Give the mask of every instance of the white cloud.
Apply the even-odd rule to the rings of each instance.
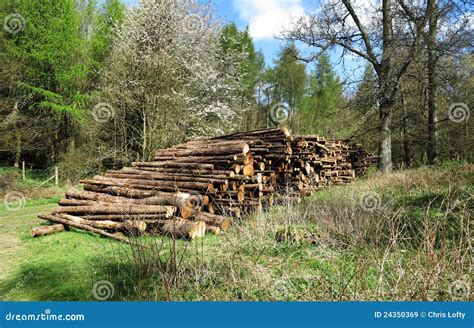
[[[238,11],[242,20],[248,22],[250,34],[254,40],[260,40],[271,39],[290,26],[293,19],[304,14],[303,6],[300,0],[234,0],[234,6]]]

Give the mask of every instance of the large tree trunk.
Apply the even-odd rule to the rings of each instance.
[[[392,152],[391,145],[392,147],[391,136],[391,129],[390,129],[392,114],[392,108],[391,104],[382,102],[380,105],[380,136],[379,147],[378,170],[383,173],[387,173],[391,171],[393,167],[392,160]]]
[[[428,102],[428,146],[427,153],[429,165],[437,164],[439,160],[438,157],[439,153],[438,148],[437,111],[436,100],[437,85],[436,80],[436,67],[437,57],[435,52],[436,48],[436,38],[437,30],[438,12],[437,7],[438,5],[436,0],[431,0],[433,9],[429,17],[429,27],[427,44],[428,52],[428,61],[427,65],[428,71]]]
[[[378,72],[379,82],[379,96],[378,101],[379,109],[380,131],[378,167],[378,172],[387,173],[391,171],[393,167],[392,159],[391,140],[391,124],[393,100],[396,93],[396,81],[394,81],[394,72],[393,65],[395,53],[393,42],[392,9],[392,0],[382,0],[383,34],[383,46],[382,61]]]

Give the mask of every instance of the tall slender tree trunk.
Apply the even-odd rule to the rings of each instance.
[[[410,150],[408,140],[407,114],[407,109],[406,100],[403,94],[402,94],[401,98],[402,104],[402,109],[401,128],[401,132],[402,154],[402,162],[405,167],[410,167],[411,165]]]
[[[437,122],[438,122],[437,116],[436,95],[437,89],[436,72],[437,57],[436,52],[436,41],[438,17],[438,5],[437,0],[430,0],[432,4],[433,9],[429,17],[429,26],[427,42],[428,58],[427,69],[428,67],[428,102],[427,100],[428,108],[428,148],[427,150],[428,164],[432,165],[438,163],[439,159]]]
[[[16,128],[15,135],[16,143],[15,156],[14,168],[18,168],[20,167],[21,155],[22,143],[20,127],[18,123],[19,116],[18,103],[17,101],[14,106],[14,111],[17,122],[15,122],[15,130]]]
[[[146,108],[143,112],[142,117],[143,122],[142,123],[142,160],[145,161],[147,160],[147,137],[148,139],[147,132],[147,115]]]

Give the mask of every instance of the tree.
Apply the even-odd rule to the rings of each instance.
[[[334,71],[327,55],[323,54],[318,61],[315,69],[308,78],[308,85],[302,103],[301,107],[298,112],[298,120],[299,130],[303,132],[312,133],[317,131],[324,132],[326,136],[333,127],[330,121],[334,119],[334,115],[340,110],[343,103],[342,94],[342,84]]]
[[[373,67],[378,79],[378,103],[380,132],[378,169],[382,172],[388,172],[392,170],[391,123],[394,104],[398,91],[399,83],[419,49],[421,30],[425,27],[427,15],[432,10],[432,6],[424,6],[417,20],[411,21],[399,13],[406,13],[410,8],[401,0],[396,3],[392,0],[381,0],[381,7],[373,8],[377,18],[367,23],[361,20],[361,16],[353,5],[350,0],[333,0],[323,3],[321,10],[317,14],[307,15],[299,20],[291,30],[283,34],[283,38],[291,42],[300,41],[315,48],[320,49],[308,60],[313,60],[326,50],[341,46],[343,50],[343,55],[349,52],[369,62]],[[400,48],[407,49],[406,54],[402,59],[398,58]]]
[[[454,57],[458,56],[463,53],[463,49],[471,46],[472,30],[468,29],[469,19],[463,14],[469,12],[469,8],[467,4],[449,0],[428,0],[428,6],[432,8],[429,14],[427,31],[423,31],[426,45],[426,62],[428,85],[427,89],[428,97],[427,105],[428,109],[428,141],[427,154],[429,164],[437,164],[439,160],[438,119],[437,97],[438,89],[439,61],[447,54]],[[416,19],[415,12],[407,10],[409,17],[412,21]]]
[[[259,107],[257,103],[256,92],[257,85],[261,78],[261,73],[264,69],[264,61],[263,54],[256,52],[252,39],[249,33],[248,27],[240,32],[235,23],[230,23],[223,28],[220,38],[220,44],[225,55],[230,55],[234,57],[234,62],[230,64],[238,66],[238,72],[242,79],[242,100],[245,100],[241,105],[245,110],[242,121],[244,124],[240,129],[247,130],[258,127],[259,121]]]
[[[90,34],[91,50],[90,59],[92,62],[92,73],[94,74],[93,81],[96,82],[98,75],[104,64],[107,57],[110,53],[114,37],[117,30],[119,30],[122,23],[125,18],[125,7],[121,0],[106,0],[98,14],[94,11],[94,16],[90,19],[93,21],[86,21],[84,29]]]
[[[290,45],[281,49],[275,62],[274,75],[274,100],[277,102],[283,103],[288,106],[288,116],[289,120],[288,124],[291,128],[293,122],[293,118],[302,99],[305,92],[306,78],[306,65],[298,61],[299,53],[295,45],[291,43]]]
[[[237,64],[240,57],[233,52],[224,52],[220,42],[221,23],[215,17],[213,7],[196,1],[180,1],[176,3],[165,0],[143,1],[129,13],[117,33],[114,46],[106,67],[102,72],[101,102],[107,102],[113,110],[114,114],[109,121],[101,125],[99,129],[106,135],[114,135],[114,140],[109,141],[116,155],[127,161],[139,158],[149,159],[154,149],[189,139],[193,137],[221,133],[230,129],[239,116],[242,103],[242,77]]]
[[[8,131],[17,135],[14,150],[18,161],[20,152],[33,151],[45,162],[54,163],[58,161],[60,153],[66,151],[76,134],[75,126],[84,113],[85,101],[84,95],[87,88],[88,64],[84,65],[87,48],[84,37],[80,32],[81,20],[82,16],[74,0],[52,1],[17,0],[19,1],[9,1],[7,6],[2,7],[5,18],[6,29],[0,61],[7,67],[16,67],[16,74],[1,76],[8,82],[7,105],[10,109],[6,112],[14,115],[18,121],[12,125],[15,129]]]

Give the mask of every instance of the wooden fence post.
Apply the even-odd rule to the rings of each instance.
[[[59,173],[58,166],[55,166],[55,185],[58,186],[59,182]]]
[[[25,161],[22,161],[22,180],[26,180],[26,172],[25,165]]]

